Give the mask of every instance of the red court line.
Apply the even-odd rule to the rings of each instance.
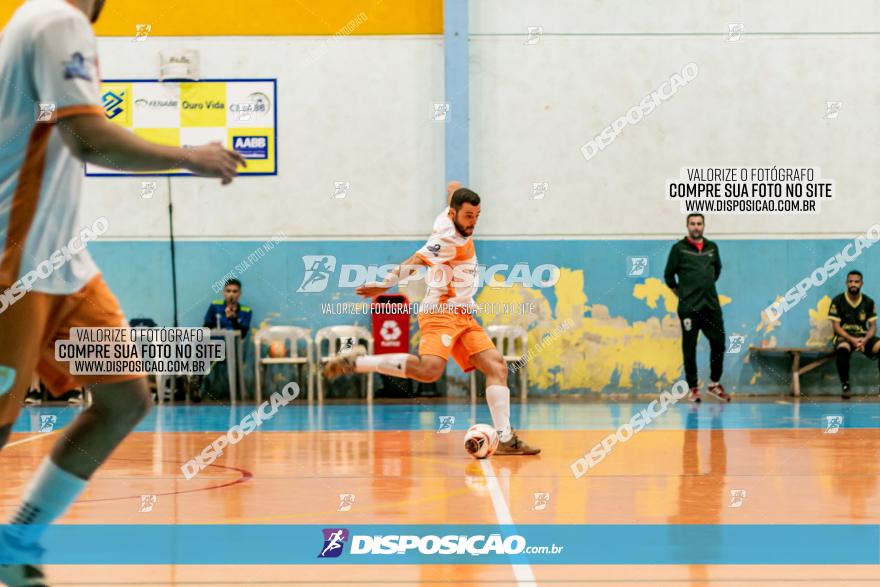
[[[215,464],[210,464],[209,467],[215,467],[239,472],[242,475],[237,479],[218,485],[193,489],[152,494],[158,496],[177,495],[218,489],[230,486],[244,483],[253,478],[253,474],[249,471],[240,468]],[[131,496],[88,499],[79,500],[78,503],[87,503],[109,501],[126,500],[136,498],[140,498],[141,494]],[[141,462],[147,462],[154,463],[152,460],[147,461],[143,459],[113,459],[118,461]],[[172,464],[180,466],[180,462],[159,461],[165,464]]]

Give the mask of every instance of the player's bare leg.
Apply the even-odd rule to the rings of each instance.
[[[445,370],[447,361],[441,357],[433,355],[416,355],[404,353],[394,353],[378,355],[367,355],[364,346],[356,346],[351,353],[339,354],[332,358],[323,368],[323,374],[328,380],[344,375],[355,373],[367,373],[376,372],[386,375],[403,378],[408,378],[423,383],[431,383],[439,380]]]
[[[117,383],[97,385],[92,388],[93,404],[78,416],[62,433],[61,437],[52,449],[51,458],[59,466],[82,479],[88,479],[150,410],[153,405],[146,377]]]
[[[507,365],[499,352],[495,349],[490,349],[475,354],[469,357],[470,362],[486,376],[486,398],[492,417],[494,426],[499,434],[499,446],[494,455],[535,455],[540,453],[540,448],[530,446],[521,440],[512,429],[510,422],[510,391],[507,385],[508,370]]]
[[[431,355],[420,356],[402,353],[375,355],[366,355],[366,350],[361,346],[355,348],[352,352],[335,356],[324,366],[323,374],[329,379],[348,374],[376,372],[391,376],[407,378],[426,383],[437,381],[445,370],[447,361],[439,356]],[[520,440],[512,430],[509,419],[510,391],[507,385],[507,366],[497,349],[491,349],[470,356],[471,363],[487,377],[486,398],[492,415],[494,428],[499,431],[500,441],[496,455],[534,455],[540,452],[539,448],[531,447]]]
[[[21,505],[8,522],[13,525],[0,539],[0,548],[32,556],[40,554],[39,540],[48,525],[64,514],[85,488],[91,476],[150,409],[152,402],[145,377],[124,382],[94,386],[92,390],[93,403],[66,428],[53,448],[50,456],[45,458],[26,490]],[[8,585],[27,586],[45,585],[45,577],[39,565],[20,564],[16,565],[0,565],[0,580]],[[8,438],[9,425],[0,437]]]

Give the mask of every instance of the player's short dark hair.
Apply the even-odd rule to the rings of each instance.
[[[690,218],[695,217],[700,217],[704,222],[705,224],[705,219],[703,214],[701,213],[689,213],[687,216],[686,220],[686,224],[689,223]]]
[[[450,203],[450,207],[457,212],[466,203],[477,207],[480,203],[480,198],[478,194],[467,188],[458,188],[453,194]]]
[[[241,291],[242,288],[241,283],[238,279],[234,278],[230,278],[225,282],[224,287],[225,288],[226,286],[233,285],[237,286]]]
[[[862,273],[858,270],[852,270],[847,273],[847,277],[848,279],[850,275],[858,275],[859,279],[860,278],[863,282],[864,280]]]

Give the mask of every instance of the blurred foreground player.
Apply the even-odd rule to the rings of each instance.
[[[834,334],[833,344],[835,349],[837,371],[842,385],[842,399],[850,399],[851,395],[849,379],[851,354],[855,351],[860,351],[870,358],[877,358],[880,353],[880,339],[876,335],[877,315],[875,301],[860,292],[864,282],[860,271],[850,271],[847,276],[847,291],[838,295],[832,300],[828,316],[832,323]]]
[[[126,319],[82,242],[78,215],[83,173],[81,160],[131,172],[185,168],[198,174],[222,178],[224,184],[231,182],[244,158],[215,144],[190,150],[152,144],[106,120],[101,104],[95,38],[91,26],[101,11],[103,0],[28,0],[14,14],[0,37],[0,200],[0,432],[0,447],[7,442],[35,370],[54,396],[78,385],[93,385],[93,404],[61,432],[60,438],[31,481],[7,532],[0,535],[0,552],[5,560],[38,559],[42,552],[38,544],[44,527],[62,515],[84,489],[90,476],[150,409],[151,398],[143,375],[90,377],[70,376],[68,364],[54,361],[54,340],[68,339],[71,327],[124,327]],[[1,564],[0,581],[17,587],[47,585],[40,565]],[[3,463],[8,475],[11,462]]]
[[[476,193],[453,181],[449,186],[449,206],[435,220],[431,237],[419,251],[389,274],[382,284],[369,284],[358,288],[355,293],[371,298],[388,290],[401,280],[401,272],[419,265],[428,267],[427,289],[419,315],[419,324],[422,336],[418,355],[400,353],[366,356],[362,346],[347,354],[339,354],[326,364],[324,371],[325,377],[332,378],[345,374],[377,372],[396,377],[404,377],[427,383],[437,381],[444,371],[450,355],[465,372],[477,369],[486,375],[486,399],[501,442],[494,455],[536,455],[541,449],[525,444],[513,431],[510,424],[510,391],[507,385],[508,370],[505,361],[474,317],[477,261],[472,236],[480,211],[480,198]]]
[[[678,314],[681,322],[683,358],[686,379],[690,389],[689,401],[700,402],[696,357],[697,340],[701,330],[710,343],[710,383],[706,392],[725,402],[729,402],[731,398],[725,391],[719,380],[722,375],[725,350],[725,336],[722,312],[715,284],[721,273],[721,260],[717,245],[704,237],[704,218],[702,214],[688,214],[686,221],[688,235],[674,244],[670,251],[664,274],[666,284],[678,298]]]

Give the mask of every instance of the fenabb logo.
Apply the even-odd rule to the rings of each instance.
[[[163,100],[138,98],[134,102],[134,106],[139,109],[175,109],[179,108],[179,101],[175,99]]]

